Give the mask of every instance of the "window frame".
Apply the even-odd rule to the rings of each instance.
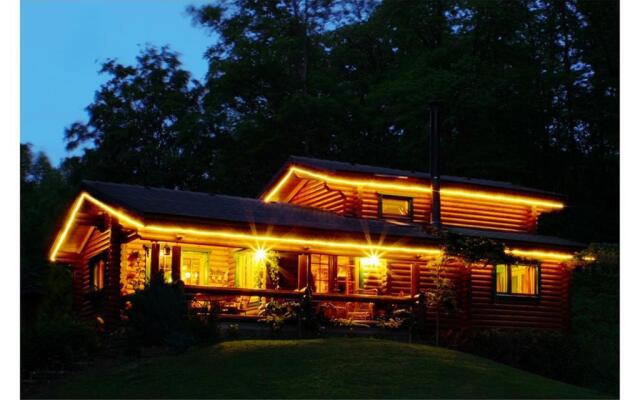
[[[536,263],[532,264],[514,263],[516,264],[497,264],[493,266],[492,275],[492,291],[494,299],[510,299],[533,300],[539,300],[541,296],[542,287],[541,283],[542,279],[541,274],[541,265]],[[512,293],[512,287],[511,270],[512,266],[524,266],[536,268],[536,276],[537,280],[536,285],[536,294],[528,294]],[[506,265],[508,274],[507,279],[507,292],[497,292],[497,269],[498,265]]]
[[[205,277],[208,282],[206,283],[201,283],[197,284],[197,285],[211,287],[216,287],[208,283],[211,279],[210,273],[211,259],[211,252],[201,248],[182,247],[180,250],[180,280],[184,282],[184,274],[185,270],[183,266],[185,255],[187,253],[199,253],[206,260],[202,267],[205,272]],[[187,285],[194,285],[196,284],[191,283]]]
[[[414,212],[413,205],[413,197],[406,196],[392,195],[378,193],[378,218],[381,219],[395,220],[408,221],[413,221]],[[383,212],[383,203],[385,199],[396,200],[407,201],[408,205],[408,216],[385,216]]]
[[[107,263],[108,259],[106,251],[94,256],[90,258],[88,263],[89,275],[89,284],[91,292],[101,292],[105,289],[106,285]],[[99,279],[101,286],[95,284],[96,278],[96,273],[98,269],[101,269],[99,276],[100,276],[101,280]],[[97,268],[101,265],[99,264],[102,263],[101,268]]]

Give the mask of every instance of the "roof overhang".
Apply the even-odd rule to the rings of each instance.
[[[249,248],[264,247],[285,247],[302,251],[316,251],[325,250],[332,253],[353,254],[392,254],[404,257],[436,256],[441,254],[441,244],[437,238],[424,234],[419,237],[394,237],[382,234],[373,236],[367,232],[343,232],[339,231],[323,232],[312,229],[301,229],[274,225],[264,226],[253,224],[249,221],[243,224],[206,220],[190,219],[168,215],[148,215],[128,209],[117,203],[84,191],[78,195],[70,208],[65,221],[57,235],[49,255],[51,261],[71,262],[77,259],[92,232],[96,229],[104,229],[107,217],[115,218],[127,231],[134,232],[137,237],[153,240],[160,240],[218,245],[230,245]],[[504,240],[511,250],[532,258],[566,261],[573,259],[573,251],[565,246]],[[518,248],[513,245],[519,243]]]

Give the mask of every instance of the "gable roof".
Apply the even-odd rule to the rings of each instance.
[[[91,194],[103,201],[118,205],[139,215],[143,218],[182,219],[200,220],[201,222],[220,221],[261,225],[293,227],[346,232],[368,232],[372,234],[419,238],[434,238],[419,227],[410,225],[405,226],[377,220],[370,220],[341,216],[333,213],[285,203],[266,203],[257,199],[196,192],[93,181],[83,181],[83,187]]]
[[[321,159],[299,156],[290,156],[287,163],[273,178],[267,188],[279,177],[289,164],[293,164],[336,173],[344,172],[375,175],[383,177],[409,177],[424,180],[431,180],[431,174],[424,172],[398,169],[344,162]],[[467,184],[499,189],[535,194],[557,198],[565,197],[557,193],[517,185],[507,182],[445,175],[441,175],[441,181],[457,184]]]
[[[437,240],[436,236],[415,225],[398,225],[381,220],[363,219],[341,216],[330,212],[284,203],[266,203],[257,199],[205,193],[93,181],[83,181],[83,188],[98,199],[134,212],[144,219],[183,220],[197,220],[202,223],[221,222],[228,222],[252,225],[260,225],[292,227],[339,232],[359,233],[368,232],[375,235],[387,235],[417,239]],[[503,241],[577,248],[585,246],[576,242],[556,237],[525,233],[519,233],[448,227],[447,231],[462,235],[484,237]]]

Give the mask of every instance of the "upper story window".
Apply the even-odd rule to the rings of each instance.
[[[379,195],[378,208],[378,212],[379,218],[390,219],[394,219],[411,220],[413,216],[413,209],[412,198],[408,197],[393,196],[387,195]]]
[[[499,295],[537,296],[539,293],[540,268],[535,265],[512,265],[500,264],[495,266],[495,292]]]

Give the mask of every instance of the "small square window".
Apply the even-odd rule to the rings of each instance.
[[[379,218],[398,219],[412,219],[412,198],[404,197],[381,195],[379,197]]]

